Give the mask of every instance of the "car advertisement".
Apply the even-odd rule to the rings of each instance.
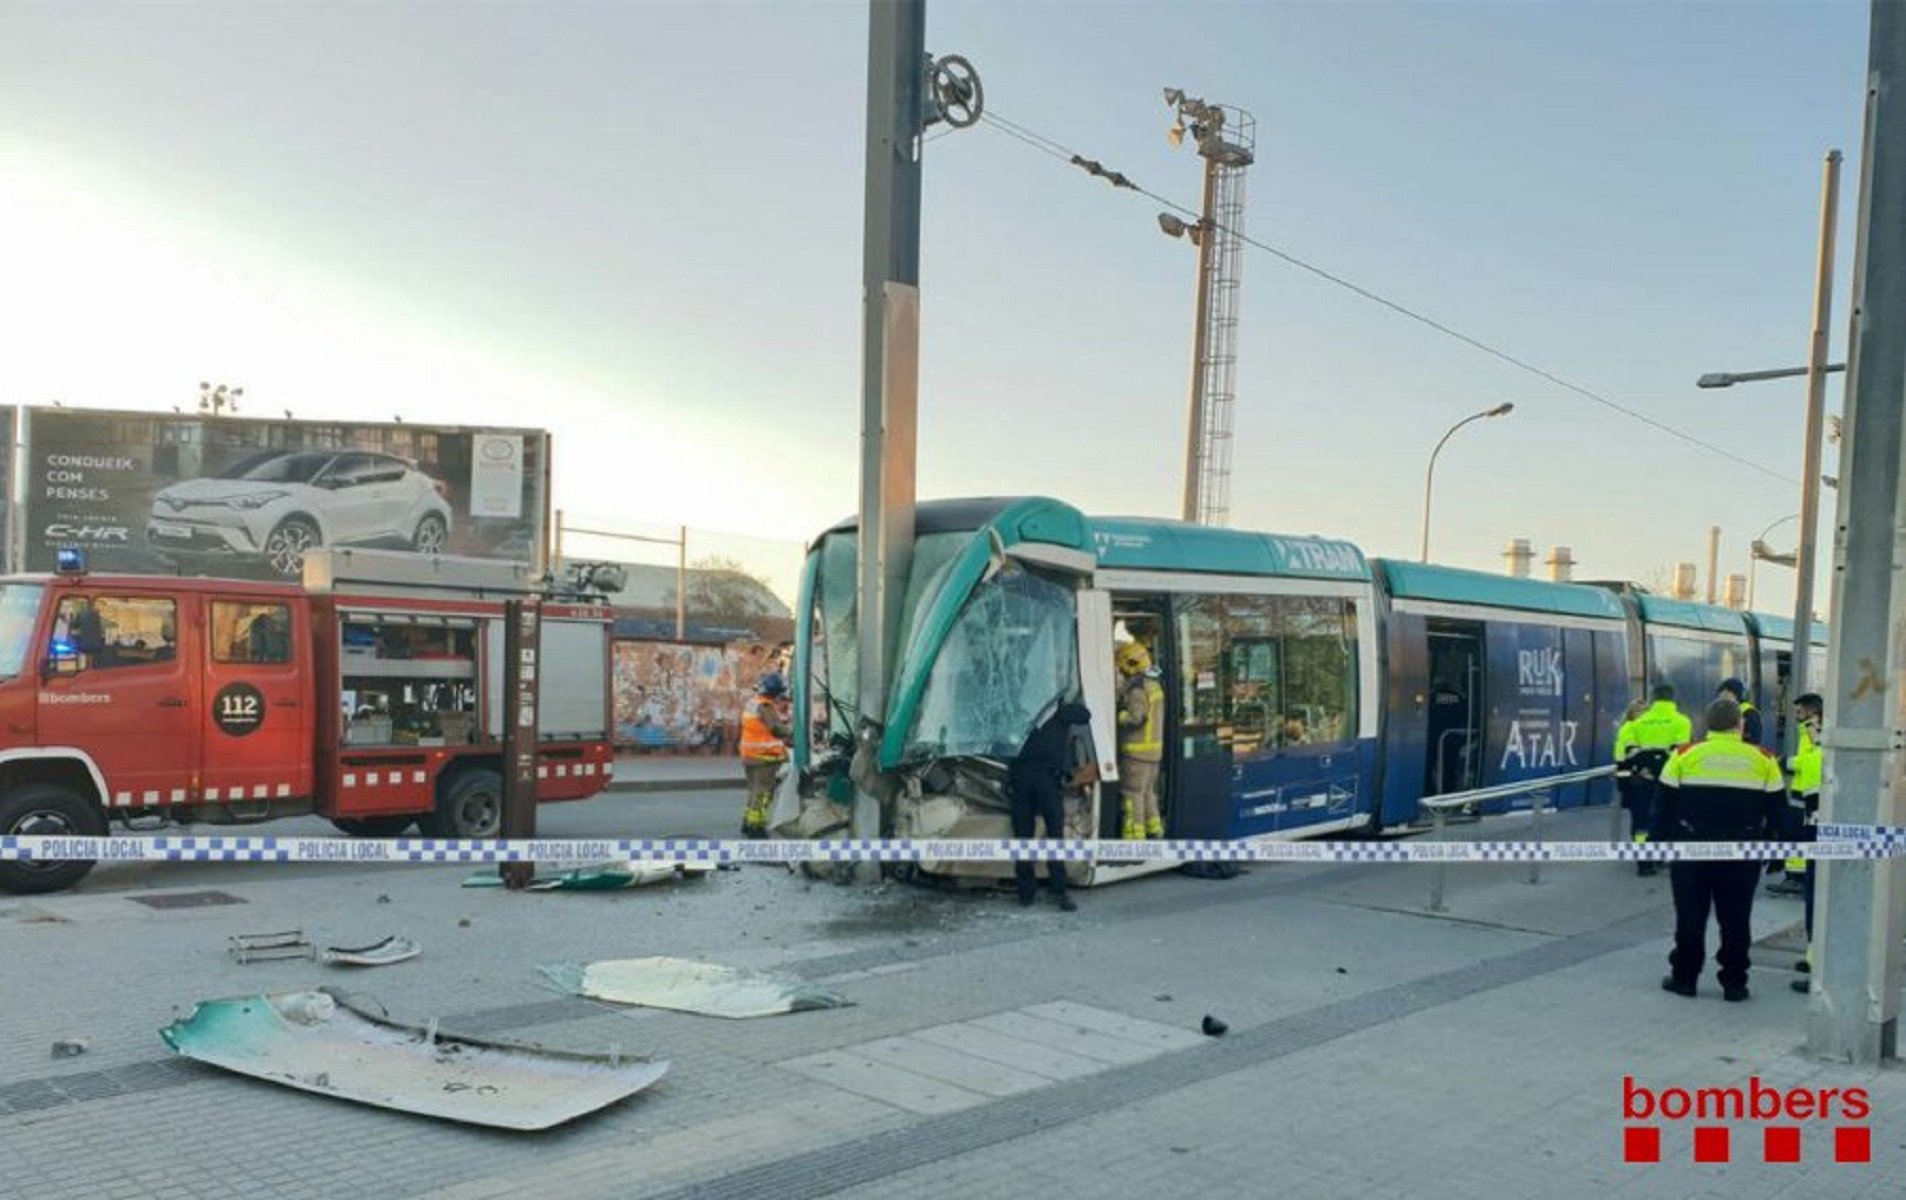
[[[203,415],[163,415],[36,408],[24,412],[23,565],[29,571],[52,570],[61,547],[81,547],[92,570],[296,580],[307,552],[322,547],[353,546],[535,562],[544,530],[547,435],[539,431],[265,420]]]

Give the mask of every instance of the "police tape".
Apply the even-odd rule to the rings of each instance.
[[[1348,862],[1352,863],[1769,861],[1774,859],[1855,860],[1906,857],[1906,828],[1836,825],[1821,827],[1819,841],[1680,842],[1508,841],[1485,842],[1379,841],[1020,839],[857,839],[779,840],[669,839],[457,839],[169,835],[109,837],[33,835],[0,835],[0,861],[39,863],[74,860],[164,862],[314,862],[384,864],[631,861],[655,864],[735,864],[739,863],[1092,861],[1105,864],[1247,862]]]

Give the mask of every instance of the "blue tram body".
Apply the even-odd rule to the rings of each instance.
[[[1000,765],[1060,694],[1081,695],[1093,712],[1092,739],[1105,783],[1071,835],[1120,836],[1113,643],[1143,641],[1166,699],[1161,792],[1169,837],[1286,838],[1417,823],[1423,798],[1606,766],[1625,706],[1659,681],[1674,684],[1682,707],[1695,719],[1723,677],[1741,677],[1766,715],[1766,740],[1775,740],[1790,692],[1791,622],[1595,585],[1548,582],[1366,557],[1348,542],[1245,532],[1148,519],[1088,517],[1056,500],[1024,498],[932,502],[919,507],[910,576],[903,600],[885,722],[870,769],[900,781],[890,830],[908,836],[1001,836]],[[834,801],[854,739],[855,526],[847,522],[825,533],[812,549],[796,618],[796,764],[812,779],[834,758]],[[1611,780],[1561,787],[1553,799],[1564,807],[1609,801]],[[806,833],[828,824],[803,818]]]

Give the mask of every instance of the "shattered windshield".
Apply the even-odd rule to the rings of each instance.
[[[857,700],[857,557],[856,534],[849,532],[826,535],[817,553],[820,557],[810,648],[810,695],[817,726],[824,717],[827,735],[851,735]]]
[[[0,678],[10,679],[19,675],[24,668],[31,646],[43,588],[35,584],[8,584],[0,587]]]
[[[1077,689],[1074,593],[1071,589],[1010,565],[975,590],[935,660],[908,735],[904,760],[967,755],[1005,758],[1015,754],[1043,710],[1056,699]]]

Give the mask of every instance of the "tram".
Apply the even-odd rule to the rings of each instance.
[[[1566,774],[1607,764],[1625,706],[1656,682],[1669,682],[1695,717],[1723,677],[1740,677],[1763,710],[1770,743],[1788,706],[1791,622],[1603,586],[1547,582],[1367,557],[1352,543],[1133,518],[1093,517],[1052,498],[938,500],[919,505],[884,722],[873,741],[857,742],[857,527],[838,524],[813,543],[802,578],[793,669],[798,817],[781,808],[777,836],[820,837],[845,830],[856,789],[880,799],[886,836],[919,839],[1009,837],[1005,765],[1037,721],[1063,697],[1084,702],[1099,779],[1068,812],[1067,836],[1117,839],[1121,827],[1116,748],[1116,647],[1134,639],[1148,646],[1166,701],[1161,803],[1169,838],[1279,839],[1404,829],[1420,821],[1422,798]],[[1074,876],[1091,885],[1161,867],[1118,862],[1115,848]],[[1006,863],[926,862],[927,872],[992,880],[1010,872]],[[1608,802],[1611,780],[1557,788],[1560,807]]]

